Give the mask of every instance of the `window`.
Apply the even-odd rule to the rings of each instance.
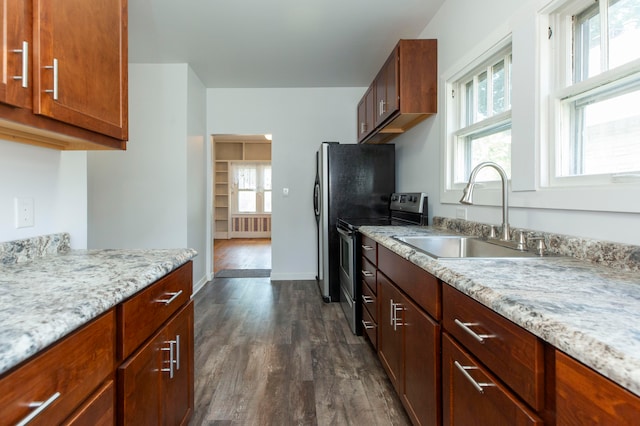
[[[469,73],[451,83],[451,108],[454,112],[450,150],[450,166],[449,187],[457,187],[466,183],[473,168],[481,162],[492,161],[501,165],[510,177],[511,163],[511,67],[512,59],[510,44],[483,61]],[[496,175],[482,171],[479,176],[479,181],[496,180]]]
[[[549,36],[552,40],[556,56],[551,64],[556,75],[551,81],[556,83],[551,90],[551,122],[555,124],[551,138],[552,146],[550,159],[551,183],[557,185],[584,184],[603,184],[615,181],[621,176],[640,173],[640,75],[640,0],[603,0],[599,1],[576,1],[565,4],[552,14]]]
[[[233,186],[236,192],[235,203],[235,212],[248,214],[255,213],[271,213],[271,196],[272,192],[271,179],[271,164],[247,163],[233,163],[232,167],[234,179]]]

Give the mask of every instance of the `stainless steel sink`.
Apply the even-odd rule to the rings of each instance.
[[[515,258],[538,257],[535,253],[524,251],[520,251],[513,248],[506,247],[473,237],[455,236],[395,236],[392,238],[405,243],[421,251],[434,258]]]

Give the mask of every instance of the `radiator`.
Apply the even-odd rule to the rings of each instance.
[[[232,216],[232,231],[234,236],[239,237],[244,236],[249,237],[270,236],[271,230],[271,216],[261,216],[251,215],[249,216]]]

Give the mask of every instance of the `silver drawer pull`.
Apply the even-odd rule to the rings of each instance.
[[[368,321],[364,321],[363,319],[362,323],[364,328],[367,329],[371,329],[375,328],[375,325],[372,323]]]
[[[369,251],[375,249],[371,246],[365,245],[361,245],[362,249],[365,251]]]
[[[42,402],[41,401],[37,402],[32,402],[28,404],[28,408],[35,408],[35,410],[25,417],[19,422],[15,426],[22,426],[26,425],[34,419],[53,403],[57,399],[61,396],[60,392],[56,392],[46,400]]]
[[[13,49],[12,52],[15,53],[22,53],[22,75],[18,76],[13,76],[13,80],[21,80],[21,87],[26,88],[28,87],[28,79],[29,57],[29,45],[27,41],[23,41],[22,45],[22,49]]]
[[[170,304],[182,294],[183,290],[179,290],[181,291],[170,293],[166,293],[166,295],[171,296],[169,299],[163,299],[157,300],[158,303],[162,303],[166,305],[168,305]]]
[[[493,383],[478,383],[466,370],[477,370],[479,367],[471,366],[462,366],[458,361],[454,361],[455,365],[461,373],[465,376],[478,392],[484,393],[484,387],[492,387],[497,386]]]
[[[47,93],[51,93],[53,100],[58,100],[59,95],[58,78],[59,74],[58,59],[54,57],[53,61],[53,65],[49,66],[44,66],[45,69],[51,69],[53,72],[53,89],[46,89],[45,92]]]
[[[471,329],[470,326],[475,326],[479,323],[464,323],[457,319],[454,319],[454,323],[456,324],[480,343],[485,343],[485,339],[497,337],[495,335],[487,334],[478,334]]]
[[[364,277],[372,277],[374,274],[372,272],[364,270],[362,270],[361,273]]]
[[[366,295],[362,295],[362,299],[365,304],[370,304],[374,302],[374,299],[371,297]]]
[[[180,370],[180,335],[176,335],[176,341],[175,339],[176,345],[176,352],[175,356],[176,370]]]

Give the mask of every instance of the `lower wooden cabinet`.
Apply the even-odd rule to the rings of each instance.
[[[543,424],[542,420],[517,398],[486,369],[449,336],[443,332],[442,343],[442,366],[443,424],[464,426],[475,425],[509,426],[514,425],[539,425]]]
[[[379,272],[378,277],[379,324],[378,353],[380,359],[403,403],[413,423],[417,425],[441,425],[440,370],[440,326],[386,277]]]
[[[566,355],[557,351],[556,356],[556,422],[557,426],[572,425],[638,425],[640,421],[640,398],[601,375]]]
[[[106,426],[113,425],[116,419],[115,412],[115,385],[113,380],[110,380],[97,391],[68,419],[64,423],[65,426],[81,426],[85,425],[100,426]]]
[[[161,425],[179,425],[186,424],[193,410],[193,302],[190,302],[176,314],[148,341],[118,368],[118,423],[124,425]]]

